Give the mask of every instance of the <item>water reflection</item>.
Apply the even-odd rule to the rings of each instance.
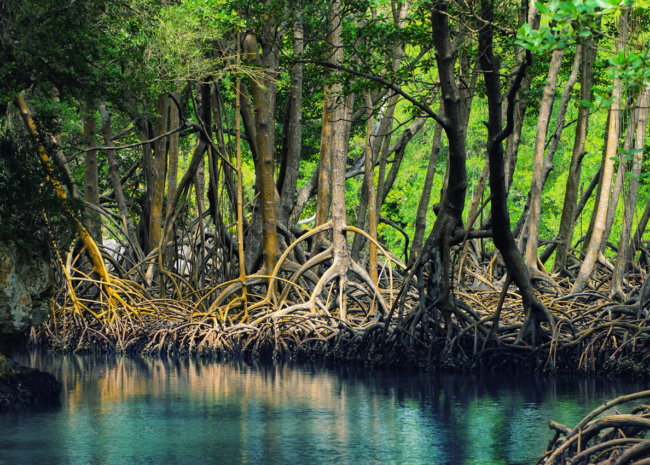
[[[641,384],[602,380],[554,380],[517,377],[454,376],[376,371],[365,368],[329,368],[319,365],[275,365],[221,364],[204,361],[134,359],[96,356],[57,356],[38,354],[20,354],[16,357],[21,363],[54,373],[64,385],[60,406],[0,415],[0,464],[39,463],[63,464],[182,463],[337,463],[532,464],[551,438],[546,425],[551,418],[571,425],[605,400],[645,388]]]

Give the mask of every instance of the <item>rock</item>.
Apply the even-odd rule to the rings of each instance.
[[[24,367],[9,359],[0,354],[0,411],[13,410],[19,410],[28,407],[38,405],[44,405],[49,403],[58,402],[62,386],[53,375],[29,368]]]
[[[35,246],[25,247],[19,247],[12,241],[0,241],[0,353],[8,354],[12,344],[17,337],[31,327],[43,323],[49,312],[49,300],[52,294],[54,281],[49,259],[47,248]]]
[[[50,310],[49,306],[54,284],[47,247],[33,245],[20,247],[12,241],[0,241],[0,410],[15,410],[35,405],[40,405],[58,400],[62,386],[53,375],[22,366],[4,356],[9,353],[16,338],[31,327],[43,323]]]

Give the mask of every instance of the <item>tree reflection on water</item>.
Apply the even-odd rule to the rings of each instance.
[[[642,385],[620,381],[585,379],[544,379],[527,376],[441,375],[426,373],[378,371],[365,367],[327,367],[321,364],[275,364],[217,363],[203,360],[155,359],[96,356],[58,356],[39,354],[17,354],[19,362],[54,373],[64,386],[60,406],[0,415],[0,463],[200,463],[355,463],[515,464],[534,463],[552,435],[546,425],[550,419],[572,425],[605,400],[642,389]]]

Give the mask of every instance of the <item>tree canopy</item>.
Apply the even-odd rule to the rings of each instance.
[[[0,121],[3,162],[0,169],[3,229],[32,227],[47,232],[51,221],[67,218],[67,227],[53,235],[61,268],[58,312],[79,314],[101,326],[119,319],[149,326],[162,317],[187,325],[187,340],[195,340],[208,322],[225,333],[265,333],[277,351],[306,342],[348,338],[364,346],[375,344],[429,351],[443,340],[445,345],[534,347],[559,341],[571,348],[589,332],[589,324],[556,305],[566,297],[588,309],[596,294],[611,302],[628,302],[638,294],[650,264],[644,235],[650,215],[650,165],[645,154],[648,113],[648,2],[632,0],[501,1],[491,0],[344,1],[270,0],[128,0],[120,2],[88,0],[9,1],[3,2],[0,66]],[[291,345],[265,326],[269,322],[291,326]],[[182,316],[156,302],[184,301]],[[26,187],[34,193],[25,210],[16,207]],[[492,292],[495,304],[488,308],[474,294]],[[519,298],[509,301],[510,285]],[[502,316],[505,301],[513,313]]]

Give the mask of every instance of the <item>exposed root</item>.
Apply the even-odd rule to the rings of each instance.
[[[538,460],[537,464],[574,463],[603,463],[621,465],[633,463],[638,464],[650,463],[650,440],[645,437],[650,428],[650,405],[639,405],[633,408],[629,414],[620,415],[617,410],[623,404],[639,399],[650,398],[650,391],[644,391],[614,399],[590,413],[573,428],[551,421],[548,427],[556,432],[549,443],[546,453]],[[596,417],[606,412],[615,413],[601,418]]]
[[[445,299],[427,292],[430,273],[426,265],[406,271],[405,265],[374,241],[380,256],[377,282],[372,281],[366,265],[334,256],[334,244],[300,264],[291,261],[296,247],[304,250],[307,239],[332,228],[330,222],[308,232],[288,246],[270,275],[246,275],[244,287],[240,278],[220,282],[215,276],[239,276],[238,268],[230,266],[225,253],[207,245],[209,260],[201,258],[206,268],[199,271],[190,257],[160,275],[151,285],[123,259],[115,258],[109,285],[90,276],[81,256],[69,255],[57,265],[58,294],[54,297],[52,318],[29,334],[30,344],[48,346],[52,351],[134,353],[157,356],[214,356],[228,359],[244,357],[323,358],[373,364],[410,365],[447,370],[521,370],[548,373],[604,373],[650,377],[646,361],[650,354],[650,329],[646,322],[650,285],[641,286],[640,275],[626,277],[632,292],[641,294],[621,304],[609,298],[609,270],[598,268],[590,290],[571,296],[571,278],[555,280],[551,292],[536,294],[548,314],[545,318],[526,309],[518,289],[505,275],[500,286],[492,283],[500,278],[490,276],[491,256],[483,263],[474,260],[467,263],[465,273],[489,285],[451,288]],[[194,244],[190,250],[200,250],[195,238],[181,238],[176,242]],[[137,266],[144,269],[156,253]],[[355,228],[345,228],[350,232],[370,237]],[[206,288],[198,287],[202,273]]]

